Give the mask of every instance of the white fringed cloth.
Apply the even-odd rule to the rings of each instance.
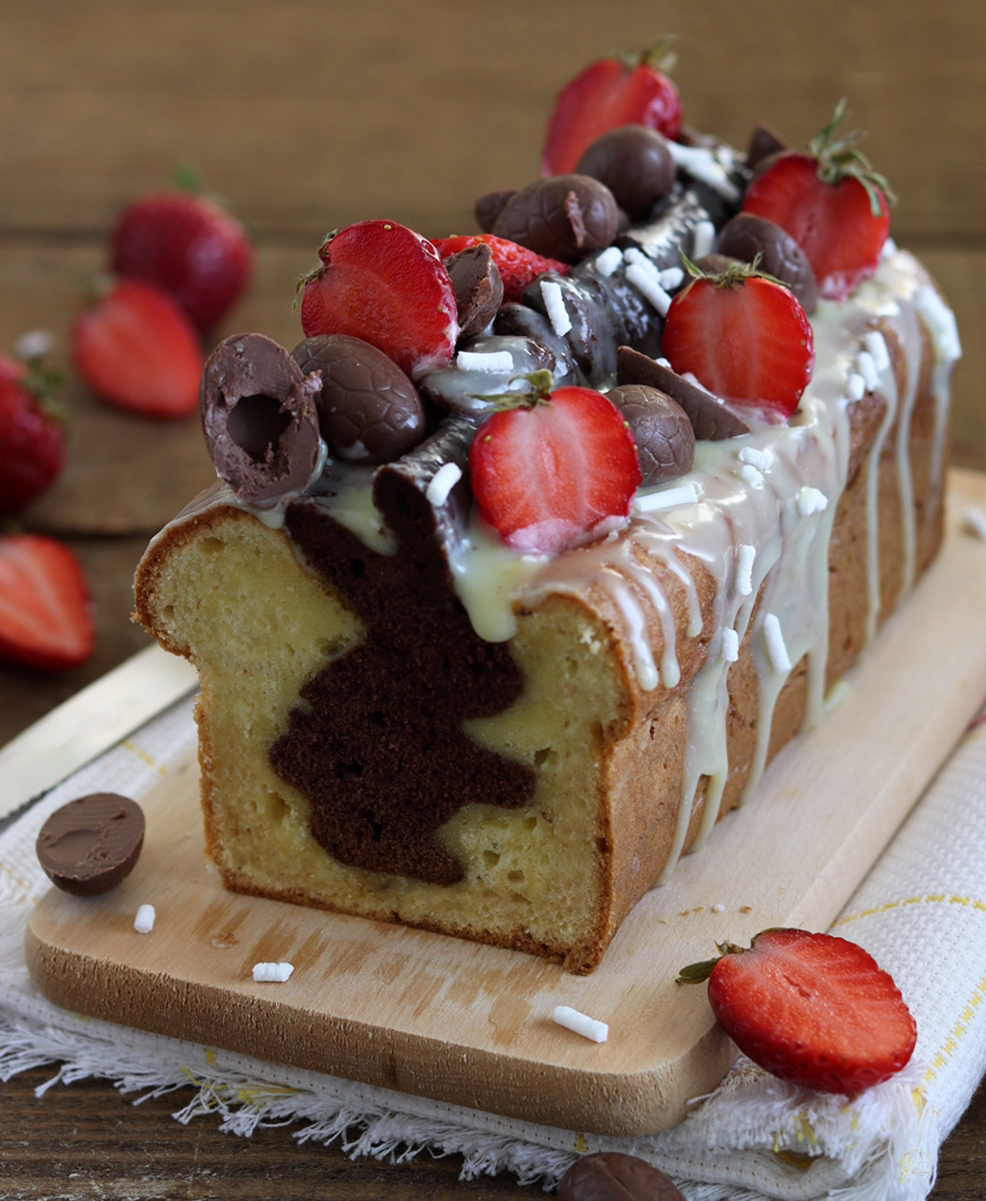
[[[27,912],[48,887],[33,850],[39,827],[53,808],[89,791],[116,791],[138,799],[194,745],[190,703],[181,703],[46,796],[0,835],[0,1078],[49,1063],[54,1075],[40,1090],[92,1076],[110,1078],[124,1094],[158,1095],[190,1085],[198,1091],[174,1116],[182,1123],[207,1114],[231,1133],[247,1136],[260,1125],[294,1125],[297,1140],[340,1141],[351,1154],[406,1159],[424,1149],[463,1156],[463,1177],[507,1172],[550,1189],[580,1152],[620,1149],[646,1158],[673,1177],[690,1201],[838,1198],[842,1201],[917,1201],[933,1188],[939,1145],[962,1115],[986,1069],[986,717],[979,717],[831,929],[861,944],[894,976],[918,1023],[919,1039],[906,1072],[847,1103],[846,1098],[797,1089],[740,1058],[714,1093],[698,1101],[680,1125],[652,1136],[621,1140],[534,1125],[86,1019],[47,1003],[28,977],[22,948]]]

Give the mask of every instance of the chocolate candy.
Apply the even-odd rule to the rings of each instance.
[[[320,384],[317,377],[306,376],[283,348],[263,335],[254,333],[231,336],[218,345],[205,363],[200,390],[200,411],[206,444],[218,474],[227,481],[241,500],[259,507],[271,506],[282,495],[304,489],[314,476],[320,457],[319,425],[314,398]]]
[[[145,825],[143,811],[129,798],[114,793],[96,793],[71,801],[51,814],[42,827],[36,842],[36,854],[45,873],[59,889],[78,896],[95,896],[105,893],[120,884],[136,864],[143,844]]]
[[[643,486],[653,486],[679,477],[690,470],[694,460],[695,434],[688,416],[679,404],[666,394],[654,388],[638,384],[624,384],[609,391],[606,395],[622,412],[636,440]]]
[[[693,259],[693,265],[704,274],[711,275],[724,274],[732,264],[742,261],[727,255],[716,253],[712,253]]]
[[[670,193],[675,181],[675,165],[665,139],[659,132],[640,125],[628,125],[607,132],[589,145],[578,161],[575,172],[591,176],[608,186],[618,204],[632,220],[643,220],[658,199]]]
[[[721,440],[749,433],[751,427],[741,416],[714,395],[645,355],[627,346],[621,346],[617,352],[617,385],[637,383],[658,389],[676,401],[688,416],[698,440]]]
[[[587,175],[567,174],[541,179],[519,191],[506,202],[493,227],[492,234],[511,240],[539,254],[568,263],[575,263],[592,250],[608,246],[615,237],[619,222],[619,212],[613,195],[605,185]]]
[[[574,1163],[561,1179],[557,1193],[558,1201],[685,1201],[684,1196],[667,1176],[641,1158],[626,1154],[613,1152],[602,1152],[587,1155]]]
[[[499,270],[493,261],[491,249],[484,243],[478,243],[444,259],[455,292],[460,341],[478,335],[489,326],[502,302],[504,290]]]
[[[474,205],[474,215],[477,223],[483,232],[491,232],[498,216],[509,199],[516,194],[517,189],[509,189],[495,191],[485,194],[477,199]]]
[[[307,374],[317,372],[321,377],[321,390],[317,398],[318,419],[321,431],[332,455],[353,464],[379,464],[392,461],[419,443],[426,433],[426,417],[418,392],[406,374],[383,352],[358,338],[340,333],[307,338],[291,352],[300,372]]]
[[[817,305],[817,288],[813,271],[807,258],[798,243],[782,228],[770,220],[754,214],[741,212],[729,220],[720,233],[717,245],[719,253],[750,263],[759,255],[758,269],[775,277],[791,289],[807,313],[813,313]]]
[[[746,157],[747,166],[754,172],[758,172],[767,161],[775,157],[788,148],[788,144],[771,126],[764,124],[759,124],[751,135],[747,148]]]

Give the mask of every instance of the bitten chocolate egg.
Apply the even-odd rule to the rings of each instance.
[[[605,185],[587,175],[565,174],[541,179],[520,190],[507,200],[496,219],[492,231],[494,235],[513,241],[541,255],[574,264],[591,251],[608,246],[615,237],[619,222],[619,209],[612,193]]]
[[[597,179],[609,188],[618,204],[632,220],[643,219],[659,198],[671,193],[675,180],[676,168],[665,139],[659,132],[640,125],[628,125],[607,132],[590,144],[581,156],[576,167],[577,172]]]
[[[636,384],[627,384],[611,389],[606,395],[622,412],[636,440],[643,486],[652,486],[681,476],[692,468],[695,449],[695,434],[687,414],[672,398],[655,388]]]
[[[419,443],[426,433],[426,417],[419,394],[409,378],[387,355],[361,339],[344,334],[329,334],[308,338],[293,349],[292,357],[304,374],[321,373],[321,389],[316,400],[320,428],[331,455],[349,463],[374,465],[393,461]]]
[[[484,243],[478,243],[446,258],[444,263],[450,277],[455,293],[459,326],[459,344],[479,334],[489,326],[502,303],[504,292],[503,282],[489,246]]]
[[[205,364],[200,390],[200,411],[206,445],[218,474],[227,481],[241,500],[258,507],[271,506],[281,496],[307,487],[317,469],[321,449],[314,397],[319,381],[306,376],[283,348],[265,335],[255,333],[230,336],[217,346]]]
[[[806,313],[813,313],[817,305],[817,285],[811,265],[798,243],[784,229],[767,219],[752,213],[741,212],[729,220],[720,233],[717,243],[718,253],[752,264],[759,255],[758,268],[787,285],[796,296]]]
[[[134,868],[142,848],[145,829],[144,815],[139,805],[128,797],[111,793],[95,793],[73,800],[53,812],[43,824],[36,842],[36,854],[45,873],[60,890],[79,896],[98,896],[117,886]]]

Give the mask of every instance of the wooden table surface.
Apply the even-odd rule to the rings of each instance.
[[[986,412],[977,382],[986,374],[986,174],[983,170],[986,11],[978,0],[791,6],[787,0],[646,3],[642,0],[501,1],[495,8],[467,0],[340,2],[224,0],[177,6],[162,0],[37,0],[0,9],[0,348],[9,352],[20,333],[38,327],[53,331],[65,367],[68,332],[86,279],[105,267],[106,230],[127,198],[167,183],[176,165],[188,162],[239,213],[256,239],[256,274],[249,294],[213,340],[238,330],[257,329],[290,346],[302,336],[292,305],[294,279],[311,265],[326,231],[364,217],[392,217],[430,236],[471,231],[474,196],[535,178],[544,119],[557,89],[583,64],[612,49],[650,45],[669,28],[678,34],[677,78],[689,122],[742,146],[755,123],[767,119],[797,145],[806,142],[845,94],[870,154],[900,195],[891,232],[926,261],[955,306],[966,354],[957,380],[952,436],[953,461],[986,470]],[[317,1196],[327,1198],[509,1198],[533,1195],[509,1177],[458,1182],[459,1160],[421,1156],[401,1166],[350,1160],[338,1149],[295,1145],[288,1130],[263,1131],[247,1141],[220,1134],[209,1117],[181,1127],[169,1115],[184,1102],[181,1094],[133,1106],[99,1081],[33,1094],[51,1072],[39,1068],[0,1086],[0,1172],[9,1198],[205,1198]],[[130,620],[132,570],[149,536],[213,475],[194,419],[161,425],[104,408],[69,372],[69,464],[57,487],[21,515],[25,526],[62,537],[77,550],[89,575],[98,626],[98,648],[86,667],[51,678],[0,666],[0,744],[146,643]],[[982,1089],[943,1149],[935,1201],[980,1198],[986,1150],[986,1091]]]

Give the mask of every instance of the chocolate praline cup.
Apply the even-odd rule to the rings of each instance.
[[[145,830],[144,815],[139,805],[128,797],[112,793],[95,793],[76,799],[54,811],[43,824],[36,842],[36,852],[43,870],[57,888],[74,895],[88,897],[101,895],[118,886],[133,869],[141,852]]]

